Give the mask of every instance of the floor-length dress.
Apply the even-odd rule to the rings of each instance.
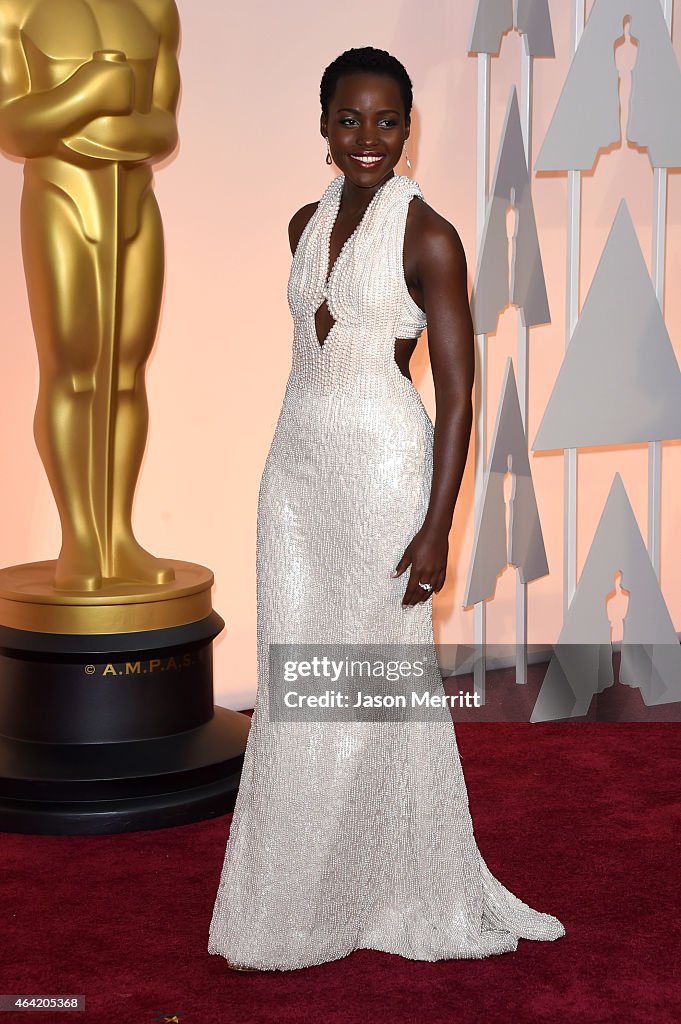
[[[410,573],[390,576],[407,545],[422,524],[430,495],[434,427],[414,387],[394,360],[394,338],[419,337],[427,318],[408,293],[403,271],[403,242],[410,199],[424,196],[415,180],[396,173],[378,189],[327,276],[331,230],[339,210],[344,174],[330,182],[297,245],[287,289],[294,326],[291,370],[259,491],[256,550],[258,686],[251,730],[210,928],[208,952],[260,970],[300,968],[344,957],[355,949],[370,948],[424,961],[484,957],[517,949],[518,939],[553,940],[565,934],[559,919],[526,906],[491,874],[476,844],[454,728],[451,722],[311,722],[271,720],[268,705],[268,645],[276,642],[433,644],[432,599],[407,608],[401,604]],[[325,298],[335,323],[321,346],[315,331],[315,312]]]

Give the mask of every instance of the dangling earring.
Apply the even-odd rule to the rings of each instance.
[[[405,146],[404,150],[407,168],[411,170],[411,162],[407,151],[406,146]]]
[[[326,137],[327,145],[326,165],[331,165],[332,163],[332,158],[330,152],[330,145],[329,141],[328,136]]]

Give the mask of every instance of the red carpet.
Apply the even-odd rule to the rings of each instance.
[[[508,1021],[525,1022],[664,1024],[681,1020],[681,988],[678,977],[681,725],[669,723],[597,723],[459,723],[457,730],[478,843],[492,871],[525,902],[560,917],[568,934],[552,944],[520,940],[517,952],[478,961],[415,962],[373,951],[359,951],[342,960],[295,972],[255,974],[229,972],[222,958],[206,954],[208,926],[221,868],[230,817],[157,831],[94,837],[1,835],[3,875],[0,897],[2,940],[1,994],[85,994],[86,1012],[32,1012],[29,1019],[97,1024],[150,1024],[175,1015],[179,1024],[318,1024],[431,1024]]]

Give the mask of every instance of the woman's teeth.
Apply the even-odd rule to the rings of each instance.
[[[365,166],[369,166],[379,162],[384,158],[381,156],[366,156],[360,157],[350,153],[351,158]]]

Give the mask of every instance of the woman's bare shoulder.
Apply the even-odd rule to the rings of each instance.
[[[466,259],[461,238],[455,226],[420,197],[415,197],[418,201],[410,203],[407,222],[408,240],[413,242],[421,253],[436,259],[446,256],[450,261],[463,261],[464,265]]]
[[[303,231],[305,227],[317,208],[319,201],[306,204],[302,207],[294,214],[289,223],[288,230],[291,253],[294,254]]]

